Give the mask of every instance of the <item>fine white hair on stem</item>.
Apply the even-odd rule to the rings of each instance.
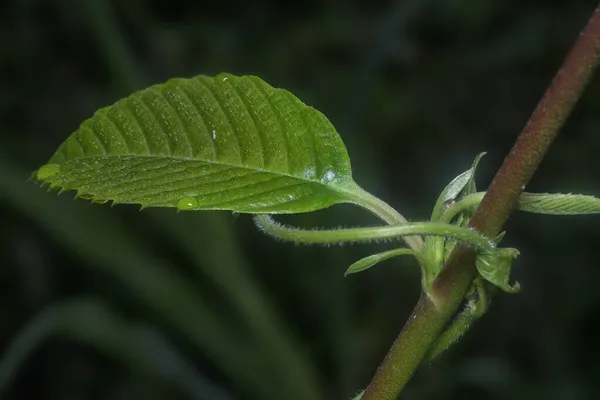
[[[371,243],[399,239],[406,236],[422,235],[427,236],[441,236],[464,242],[486,251],[492,251],[495,247],[495,243],[490,239],[471,229],[443,223],[425,222],[420,222],[397,225],[390,225],[375,227],[367,227],[329,230],[325,229],[303,229],[282,224],[276,221],[269,214],[256,214],[253,221],[261,231],[280,240],[289,241],[301,244],[325,244],[358,243]]]

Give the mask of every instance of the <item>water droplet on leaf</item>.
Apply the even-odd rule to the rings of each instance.
[[[43,181],[55,175],[59,172],[60,166],[61,165],[55,164],[48,164],[41,166],[37,172],[37,176],[36,174],[37,179]]]
[[[213,140],[215,140],[217,136],[216,134],[216,130],[213,130],[212,132],[212,136]]]
[[[199,204],[197,199],[192,197],[185,197],[181,199],[180,199],[177,204],[177,209],[182,211],[189,210],[193,210],[198,208]]]

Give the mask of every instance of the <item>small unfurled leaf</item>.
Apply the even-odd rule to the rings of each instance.
[[[364,271],[383,261],[397,256],[404,255],[412,255],[416,257],[419,255],[416,252],[410,249],[400,248],[368,256],[352,264],[345,272],[345,276],[356,273]]]
[[[475,174],[479,163],[481,159],[487,152],[481,152],[476,156],[470,169],[471,173],[468,181],[462,193],[464,197],[465,196],[476,193],[477,192],[475,180]]]
[[[445,210],[463,193],[471,194],[471,191],[475,190],[474,177],[479,161],[486,154],[483,152],[476,156],[470,168],[456,177],[443,189],[436,202],[430,221],[435,222],[440,220]],[[441,268],[447,257],[455,246],[456,241],[446,239],[442,237],[428,237],[425,239],[424,250],[427,258],[434,261],[430,264],[436,267],[426,273],[426,281],[431,282],[435,277]],[[464,227],[468,224],[469,220],[468,214],[471,210],[467,210],[458,215],[456,225]]]
[[[449,203],[455,200],[455,199],[460,193],[463,189],[469,180],[471,172],[471,168],[455,177],[443,190],[440,194],[436,203],[430,219],[433,223],[438,220]]]
[[[198,76],[190,79],[173,79],[137,92],[111,106],[99,110],[65,141],[47,164],[38,169],[36,178],[52,188],[78,191],[76,196],[100,202],[139,204],[143,207],[175,207],[182,210],[217,209],[256,213],[293,213],[317,210],[348,199],[349,194],[361,191],[352,179],[349,157],[341,139],[332,125],[322,113],[304,104],[289,92],[272,87],[257,77],[222,74],[215,77]]]
[[[542,193],[523,193],[519,200],[518,209],[525,212],[560,215],[595,214],[600,212],[600,198],[588,195],[572,194]]]
[[[430,220],[433,222],[438,221],[449,202],[453,201],[463,192],[467,191],[469,192],[464,194],[470,194],[475,192],[474,175],[480,159],[487,153],[483,152],[476,156],[470,169],[469,169],[455,177],[443,190],[440,194],[436,203]]]
[[[479,273],[484,279],[506,292],[513,293],[520,291],[520,286],[518,282],[511,286],[508,282],[510,277],[511,267],[514,260],[519,254],[519,250],[512,248],[503,248],[501,249],[497,249],[491,252],[480,252],[476,258],[476,266]]]
[[[496,245],[499,245],[501,241],[502,241],[506,234],[506,231],[502,231],[501,233],[496,236],[493,240]]]

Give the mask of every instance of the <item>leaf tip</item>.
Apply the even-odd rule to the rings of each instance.
[[[520,284],[517,280],[514,285],[507,284],[503,286],[499,287],[504,291],[512,294],[520,292],[521,288]]]
[[[45,164],[39,168],[35,174],[36,179],[43,182],[47,181],[50,178],[56,175],[57,175],[60,170],[60,165],[58,164]]]

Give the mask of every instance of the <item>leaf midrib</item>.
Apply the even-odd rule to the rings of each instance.
[[[209,161],[185,156],[179,157],[175,157],[171,155],[164,156],[152,155],[106,155],[104,156],[80,157],[67,160],[61,164],[66,164],[83,160],[91,160],[89,161],[112,159],[127,159],[140,158],[144,159],[169,160],[199,162],[208,164],[225,166],[227,167],[245,169],[265,173],[282,176],[310,183],[322,185],[326,188],[347,196],[348,199],[353,198],[352,194],[356,194],[357,185],[351,178],[346,187],[332,182],[324,183],[318,180],[314,180],[296,176],[288,173],[276,172],[262,168],[256,167],[243,166],[225,162],[209,160]],[[113,172],[119,172],[119,170]]]

